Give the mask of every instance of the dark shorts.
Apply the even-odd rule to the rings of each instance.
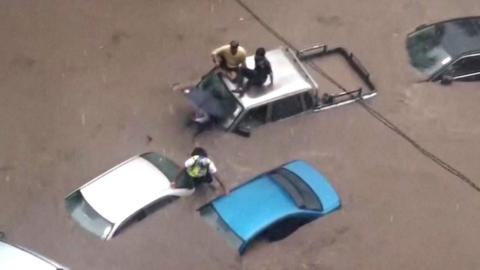
[[[268,77],[262,74],[261,74],[255,70],[250,69],[246,68],[242,68],[240,71],[243,78],[247,78],[248,82],[247,81],[248,85],[261,86],[266,82],[267,78]]]
[[[197,186],[205,183],[209,184],[212,183],[213,180],[211,174],[207,173],[208,174],[202,177],[196,178],[192,177],[192,179],[194,186]]]

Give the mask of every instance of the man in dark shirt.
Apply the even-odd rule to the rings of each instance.
[[[255,67],[253,70],[245,67],[242,67],[240,71],[241,75],[239,86],[240,90],[236,91],[242,95],[252,86],[262,87],[266,81],[269,75],[270,77],[270,81],[269,85],[273,84],[273,75],[270,63],[265,56],[266,52],[264,48],[261,47],[256,50],[255,57]],[[243,83],[244,77],[248,81],[244,87]]]

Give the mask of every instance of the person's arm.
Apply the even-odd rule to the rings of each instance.
[[[246,57],[243,57],[241,62],[240,67],[247,68],[246,63]]]
[[[241,60],[240,67],[244,67],[247,68],[246,61],[247,53],[246,55],[246,50],[242,48],[239,48],[239,52],[237,52],[241,54]]]
[[[170,185],[172,188],[176,188],[176,184],[181,175],[185,172],[186,168],[182,168],[177,174],[174,179],[170,184]]]
[[[270,86],[273,85],[273,79],[274,81],[273,76],[273,72],[269,61],[268,63],[267,61],[268,65],[270,80],[269,86],[270,84]]]
[[[214,177],[221,187],[225,195],[226,193],[226,195],[229,194],[229,192],[226,188],[226,187],[220,179],[217,173],[212,173],[213,178]]]
[[[225,45],[220,47],[219,47],[213,50],[211,54],[212,59],[213,63],[217,66],[220,64],[219,59],[220,55],[222,54],[225,49],[227,45]]]
[[[219,63],[217,55],[212,53],[211,55],[213,63],[214,63],[216,67],[217,65],[218,67]]]

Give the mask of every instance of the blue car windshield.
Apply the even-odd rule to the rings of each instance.
[[[287,192],[298,207],[301,208],[318,211],[322,211],[322,205],[316,194],[314,192],[302,179],[295,174],[289,170],[284,168],[279,168],[269,174],[272,179]]]

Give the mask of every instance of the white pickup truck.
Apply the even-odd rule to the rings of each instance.
[[[212,117],[216,125],[229,132],[234,132],[241,135],[249,136],[251,129],[267,123],[310,112],[316,112],[350,103],[360,99],[369,99],[377,94],[373,84],[370,80],[369,74],[354,55],[341,48],[329,49],[324,45],[298,51],[288,48],[279,48],[267,51],[266,56],[271,64],[274,81],[272,85],[250,89],[244,96],[234,93],[238,86],[223,73],[214,69],[203,77],[197,85],[183,91],[200,115]],[[332,94],[322,90],[306,69],[305,62],[313,59],[333,55],[339,56],[348,63],[348,65],[362,82],[363,87],[352,90],[343,89],[341,93]],[[246,62],[248,68],[254,68],[254,56],[248,56]]]

